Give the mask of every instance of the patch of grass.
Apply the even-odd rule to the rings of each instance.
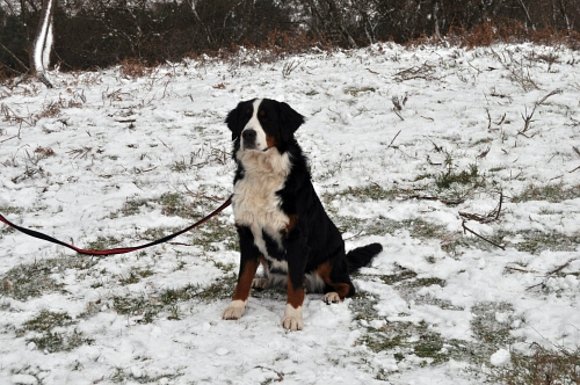
[[[487,138],[482,138],[473,142],[471,145],[474,146],[482,144],[485,144],[493,142],[493,138],[489,137]]]
[[[480,343],[476,345],[472,359],[478,363],[488,362],[490,356],[500,348],[508,346],[517,340],[511,335],[512,325],[515,319],[513,306],[509,303],[503,302],[482,302],[472,307],[471,310],[473,317],[471,321],[471,329],[474,336]]]
[[[29,338],[25,341],[34,343],[37,349],[50,353],[73,350],[80,346],[94,343],[94,339],[89,338],[83,335],[82,333],[75,329],[71,333],[47,332]]]
[[[63,285],[55,280],[55,274],[61,273],[68,269],[84,270],[89,269],[97,263],[99,259],[85,256],[75,256],[71,257],[66,257],[40,260],[30,264],[25,264],[14,267],[3,275],[0,279],[3,283],[0,287],[0,294],[8,296],[20,300],[26,300],[31,297],[37,297],[47,293],[62,289]]]
[[[414,356],[424,359],[422,365],[437,365],[452,359],[462,359],[469,350],[469,346],[466,342],[458,340],[446,340],[438,333],[431,330],[426,322],[415,323],[402,321],[396,321],[392,322],[388,322],[383,326],[379,328],[368,328],[365,333],[356,343],[362,344],[374,352],[390,352],[399,362],[408,357]]]
[[[539,346],[535,346],[531,355],[527,355],[512,352],[510,364],[500,367],[492,368],[486,373],[489,380],[495,383],[510,385],[571,385],[580,383],[580,348],[573,351],[567,351],[562,349],[557,351],[548,350]]]
[[[183,194],[177,193],[163,193],[157,201],[161,206],[161,211],[163,215],[170,216],[178,216],[184,218],[190,219],[197,218],[201,218],[202,214],[194,208],[192,203],[186,201]]]
[[[419,295],[415,294],[414,299],[413,299],[416,305],[426,304],[433,305],[445,310],[459,311],[463,311],[465,309],[460,306],[454,305],[451,301],[435,297],[429,294],[423,295]]]
[[[428,297],[418,297],[417,292],[420,288],[435,285],[443,287],[446,285],[446,281],[443,279],[435,277],[425,277],[417,278],[417,273],[409,269],[400,266],[397,272],[393,274],[379,276],[382,282],[397,289],[404,299],[412,299],[418,303],[427,303],[436,305],[449,310],[458,310],[458,308],[454,306],[449,302],[445,302],[436,298]]]
[[[175,161],[170,167],[171,171],[175,172],[179,172],[182,173],[188,171],[191,166],[192,165],[188,162],[184,160],[179,160],[181,161]]]
[[[401,267],[399,271],[393,274],[385,275],[380,276],[380,278],[385,284],[389,285],[393,285],[410,279],[414,279],[417,275],[414,271]]]
[[[363,93],[376,92],[376,88],[368,86],[364,86],[362,87],[346,87],[344,90],[345,94],[348,94],[355,97]]]
[[[447,232],[444,226],[438,225],[431,222],[426,221],[420,218],[415,218],[417,219],[406,220],[402,222],[403,228],[407,228],[413,238],[425,239],[434,238],[441,239]]]
[[[515,203],[530,201],[547,201],[551,203],[558,203],[567,200],[578,198],[580,197],[580,185],[577,185],[567,188],[562,185],[555,185],[539,186],[529,185],[522,193],[516,196],[512,197],[511,201]]]
[[[112,307],[118,314],[130,316],[136,316],[141,317],[139,322],[144,323],[151,323],[163,309],[163,307],[156,298],[138,297],[126,297],[116,296],[112,298]]]
[[[156,206],[160,206],[162,214],[168,216],[176,216],[191,220],[198,220],[215,208],[213,200],[209,199],[202,200],[201,204],[195,205],[187,200],[183,194],[179,193],[165,193],[155,199],[135,199],[127,200],[122,208],[118,211],[111,214],[110,218],[115,218],[121,215],[125,216],[138,214],[142,207],[154,208]],[[218,251],[223,247],[229,250],[236,250],[238,247],[237,236],[234,227],[214,218],[192,232],[192,244],[201,245],[206,251]],[[141,235],[149,240],[158,239],[182,228],[159,227],[148,229]],[[112,245],[117,241],[112,237],[100,237],[90,245],[93,248],[104,248]]]
[[[162,238],[177,231],[181,230],[181,228],[175,227],[153,227],[147,229],[140,234],[141,237],[149,241],[151,241]]]
[[[375,319],[379,317],[375,307],[379,303],[379,298],[376,296],[366,292],[358,292],[354,297],[349,306],[354,316],[354,320],[370,320]]]
[[[469,170],[465,170],[458,172],[456,172],[450,169],[446,172],[437,177],[435,181],[436,186],[440,189],[447,189],[451,188],[453,184],[466,185],[480,186],[483,182],[482,178],[480,177],[477,165],[473,164],[469,166]]]
[[[543,232],[535,230],[524,230],[516,233],[500,229],[490,235],[486,235],[486,238],[497,244],[515,248],[516,250],[533,254],[538,254],[546,250],[557,251],[574,251],[580,243],[580,233],[575,233],[570,235],[556,232]],[[495,250],[496,246],[474,236],[459,236],[441,245],[443,250],[452,255],[458,256],[464,253],[462,249],[475,248],[483,250]]]
[[[406,230],[410,233],[411,237],[421,239],[427,239],[434,238],[439,239],[447,234],[447,229],[443,226],[429,222],[420,218],[410,219],[399,221],[379,216],[379,217],[371,219],[364,219],[348,216],[340,216],[336,215],[332,218],[341,232],[351,232],[360,235],[383,235],[387,234],[392,235],[399,231]]]
[[[137,283],[143,278],[146,278],[154,274],[153,270],[147,269],[135,269],[130,271],[128,276],[126,276],[122,277],[119,281],[119,283],[123,285],[127,285]]]
[[[111,382],[117,384],[137,383],[140,384],[153,384],[170,383],[172,380],[182,376],[183,374],[176,372],[161,374],[154,376],[149,375],[144,373],[142,374],[138,374],[131,370],[127,371],[122,368],[116,367],[114,374],[110,378]]]
[[[237,281],[237,277],[233,274],[229,274],[205,288],[197,294],[197,298],[201,299],[203,301],[207,302],[211,302],[215,300],[222,299],[230,298],[233,293],[234,286]]]
[[[47,310],[42,310],[37,316],[25,322],[23,325],[22,331],[27,331],[46,332],[56,327],[63,327],[68,326],[74,323],[71,317],[65,312],[54,312]]]
[[[23,211],[23,209],[19,207],[11,206],[0,206],[0,213],[4,215],[15,214],[21,214]]]
[[[359,321],[360,328],[363,332],[357,343],[365,346],[373,352],[383,352],[390,353],[399,362],[409,358],[412,362],[416,362],[417,358],[422,359],[421,365],[437,365],[448,361],[452,359],[465,361],[470,359],[476,349],[477,344],[455,339],[446,339],[431,328],[427,322],[423,321],[417,323],[399,320],[395,321],[388,321],[380,327],[369,326],[370,322],[382,319],[375,308],[379,301],[377,296],[364,292],[359,292],[350,303],[350,308],[354,316],[354,320]],[[409,270],[401,270],[400,274],[389,277],[388,282],[405,284],[417,276]],[[421,282],[430,284],[432,280]],[[437,284],[442,283],[438,279]]]
[[[90,249],[99,250],[111,248],[120,243],[120,241],[116,238],[112,236],[98,236],[96,240],[92,241],[87,244],[87,248]]]
[[[442,287],[446,286],[446,281],[443,279],[435,277],[424,277],[422,278],[418,278],[410,280],[403,282],[401,286],[408,288],[417,288],[426,287],[430,286],[435,285]]]
[[[142,206],[151,207],[150,203],[147,199],[137,198],[132,198],[126,200],[121,209],[111,214],[109,218],[117,218],[121,216],[129,216],[139,214]]]
[[[559,251],[574,251],[580,243],[580,233],[569,235],[555,232],[547,233],[532,230],[518,233],[516,235],[510,234],[515,238],[522,238],[516,242],[508,243],[519,251],[528,252],[532,254],[538,254],[544,250]]]
[[[135,317],[139,317],[138,323],[150,323],[159,317],[161,313],[168,313],[167,319],[179,319],[177,304],[194,300],[206,302],[212,302],[216,300],[221,300],[230,297],[236,280],[235,274],[227,274],[205,287],[201,287],[198,285],[187,285],[181,288],[175,289],[166,289],[157,295],[147,296],[132,296],[128,297],[116,296],[112,298],[112,308],[119,314]]]
[[[425,334],[420,336],[418,341],[414,344],[413,349],[414,354],[419,357],[426,358],[433,358],[439,361],[445,361],[444,353],[442,350],[444,346],[444,341],[439,334],[434,333],[432,334]]]
[[[91,344],[95,340],[85,337],[82,333],[75,329],[71,332],[60,330],[77,323],[65,312],[55,312],[43,310],[36,316],[23,324],[23,327],[16,332],[20,336],[29,335],[25,341],[34,343],[37,349],[50,353],[62,351],[69,351],[85,344]],[[60,329],[56,332],[54,329]]]
[[[409,194],[409,191],[396,188],[386,189],[375,183],[367,185],[356,187],[350,187],[344,190],[332,194],[328,193],[323,195],[323,199],[327,202],[337,197],[352,197],[363,201],[392,200],[400,196],[405,196]]]
[[[341,232],[341,233],[350,232],[357,234],[374,235],[393,234],[401,228],[401,223],[391,219],[381,217],[370,219],[363,219],[350,216],[342,216],[334,215],[333,220]]]

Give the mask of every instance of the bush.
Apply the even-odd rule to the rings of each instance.
[[[110,66],[125,60],[146,64],[154,64],[167,60],[177,60],[189,56],[235,49],[241,45],[266,48],[281,52],[302,50],[315,44],[321,44],[325,47],[357,47],[380,41],[413,42],[419,39],[439,39],[447,37],[469,46],[488,44],[499,40],[528,39],[544,42],[561,41],[578,46],[580,27],[580,2],[573,0],[467,0],[460,2],[452,0],[294,0],[283,2],[272,0],[187,0],[168,2],[149,0],[130,1],[126,0],[77,1],[59,2],[55,15],[55,44],[53,61],[58,62],[62,69],[85,69]],[[22,2],[25,7],[21,9],[4,1],[0,6],[0,78],[27,71],[29,47],[39,19],[41,0]]]

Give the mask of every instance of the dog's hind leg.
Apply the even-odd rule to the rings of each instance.
[[[355,294],[355,290],[348,274],[346,264],[335,263],[331,260],[328,260],[320,265],[316,270],[316,274],[322,279],[325,284],[323,301],[328,304],[333,303],[337,303]]]
[[[257,276],[253,279],[251,287],[257,290],[263,290],[269,287],[271,282],[271,279],[269,271],[269,266],[267,260],[263,257],[260,258],[260,263],[262,267],[263,271],[263,275]]]

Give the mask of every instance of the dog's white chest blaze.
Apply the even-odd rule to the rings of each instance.
[[[281,202],[276,193],[283,188],[287,177],[290,173],[291,165],[290,159],[287,153],[281,155],[275,147],[265,152],[251,151],[240,151],[235,155],[244,167],[244,176],[234,185],[233,208],[236,224],[249,227],[254,237],[254,243],[266,258],[271,259],[267,252],[266,245],[262,235],[263,231],[280,243],[280,232],[288,226],[289,218],[281,209]]]

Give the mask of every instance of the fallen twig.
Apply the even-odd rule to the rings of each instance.
[[[426,62],[420,66],[413,66],[404,70],[400,71],[393,75],[394,79],[399,82],[415,79],[434,80],[440,80],[440,78],[434,76],[435,70],[435,66]]]
[[[0,141],[0,143],[3,143],[13,139],[21,139],[21,136],[22,124],[19,125],[18,133],[15,135],[11,137],[9,137]]]
[[[557,94],[561,94],[563,90],[557,89],[552,91],[540,99],[535,102],[533,107],[529,115],[526,106],[525,111],[521,116],[524,122],[524,126],[522,130],[518,131],[518,135],[521,135],[527,138],[531,138],[526,133],[530,128],[533,121],[533,117],[535,113],[537,108],[541,105],[549,98]]]
[[[392,147],[392,146],[394,142],[401,132],[401,130],[399,130],[392,139],[388,146],[387,145],[387,149]]]
[[[505,250],[505,246],[499,244],[484,237],[468,227],[467,228],[465,218],[462,222],[462,227],[464,231],[464,235],[466,231],[485,241],[503,250]]]
[[[459,211],[459,215],[464,218],[469,220],[473,220],[477,221],[481,223],[489,223],[493,221],[498,220],[501,212],[503,201],[504,195],[503,197],[503,192],[500,191],[500,196],[498,205],[491,211],[484,215]]]
[[[504,269],[504,270],[508,270],[521,272],[526,273],[533,273],[537,272],[534,270],[530,270],[518,265],[513,265],[509,266],[505,266]]]
[[[411,195],[407,197],[410,199],[426,200],[433,201],[438,201],[444,204],[451,206],[456,206],[464,202],[465,201],[464,197],[460,198],[456,200],[451,200],[435,196],[423,195]]]
[[[548,271],[544,276],[541,282],[538,283],[528,287],[526,290],[530,290],[540,286],[541,287],[545,287],[546,285],[546,280],[551,277],[558,274],[559,273],[566,268],[573,262],[579,259],[580,258],[571,258],[566,262],[562,265],[558,266],[552,270]]]

